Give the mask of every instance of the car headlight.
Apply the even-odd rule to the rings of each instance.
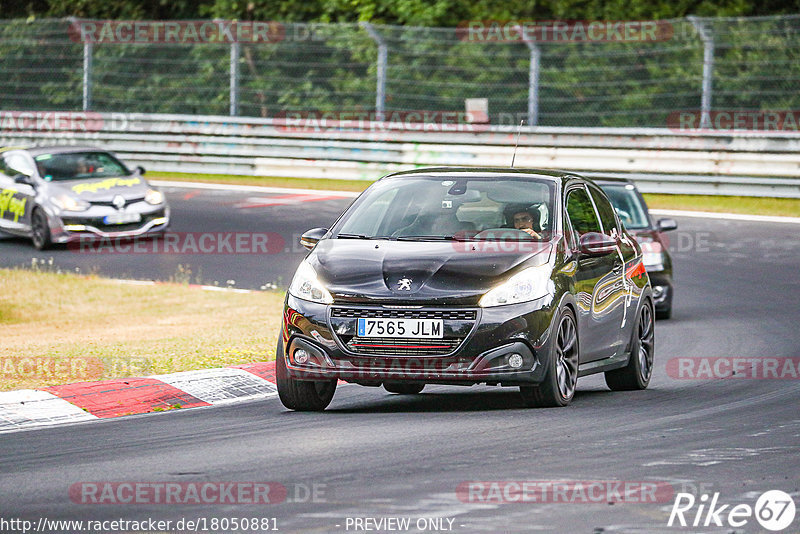
[[[65,211],[85,211],[90,207],[90,203],[86,201],[78,199],[69,195],[64,194],[53,198],[52,202],[62,210]]]
[[[478,304],[482,307],[488,307],[520,303],[538,299],[554,293],[554,285],[550,277],[551,270],[548,265],[536,267],[530,267],[514,275],[501,285],[492,289],[483,296]]]
[[[333,298],[329,292],[318,279],[315,270],[308,262],[304,260],[297,269],[289,289],[289,293],[295,297],[305,300],[326,304],[333,304]]]
[[[147,191],[145,196],[145,200],[148,204],[155,205],[160,204],[164,202],[164,195],[159,191],[152,189]]]
[[[642,260],[647,270],[652,271],[657,271],[664,270],[664,252],[661,243],[655,241],[651,242],[640,243],[643,255]]]

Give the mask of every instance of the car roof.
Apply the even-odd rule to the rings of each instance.
[[[422,175],[429,176],[433,175],[440,176],[466,174],[473,174],[518,175],[521,177],[527,177],[562,182],[565,178],[570,179],[574,178],[585,179],[584,177],[567,171],[542,169],[501,167],[428,167],[397,172],[388,175],[382,178],[407,177],[407,176]]]
[[[635,185],[631,179],[622,177],[604,176],[594,176],[590,179],[599,185],[606,184],[628,184]]]
[[[7,147],[0,150],[1,151],[22,150],[28,153],[33,157],[44,154],[56,154],[80,152],[108,152],[101,148],[89,146],[62,146],[54,145],[52,146],[18,147]]]

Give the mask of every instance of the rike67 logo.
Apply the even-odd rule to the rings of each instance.
[[[712,497],[707,494],[702,494],[697,500],[692,493],[677,493],[667,525],[672,526],[710,527],[715,526],[743,527],[754,517],[761,527],[769,531],[781,531],[789,527],[795,519],[796,509],[794,501],[790,495],[780,490],[771,490],[763,493],[757,500],[754,507],[746,504],[739,504],[735,505],[719,503],[719,492],[714,493]]]

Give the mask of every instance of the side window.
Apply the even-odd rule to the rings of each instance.
[[[591,194],[598,211],[604,232],[610,236],[612,233],[612,229],[617,229],[618,232],[616,220],[614,214],[614,208],[604,194],[595,188],[590,186]]]
[[[4,157],[0,157],[0,179],[10,179],[17,174],[10,169],[7,165]]]
[[[601,228],[596,216],[592,203],[585,189],[581,188],[570,191],[567,196],[566,207],[568,215],[572,223],[573,228],[579,237],[589,232],[601,232]]]

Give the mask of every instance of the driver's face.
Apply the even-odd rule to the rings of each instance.
[[[519,212],[513,215],[513,219],[514,227],[517,229],[533,229],[532,222],[533,224],[533,218],[531,214],[527,212]]]

